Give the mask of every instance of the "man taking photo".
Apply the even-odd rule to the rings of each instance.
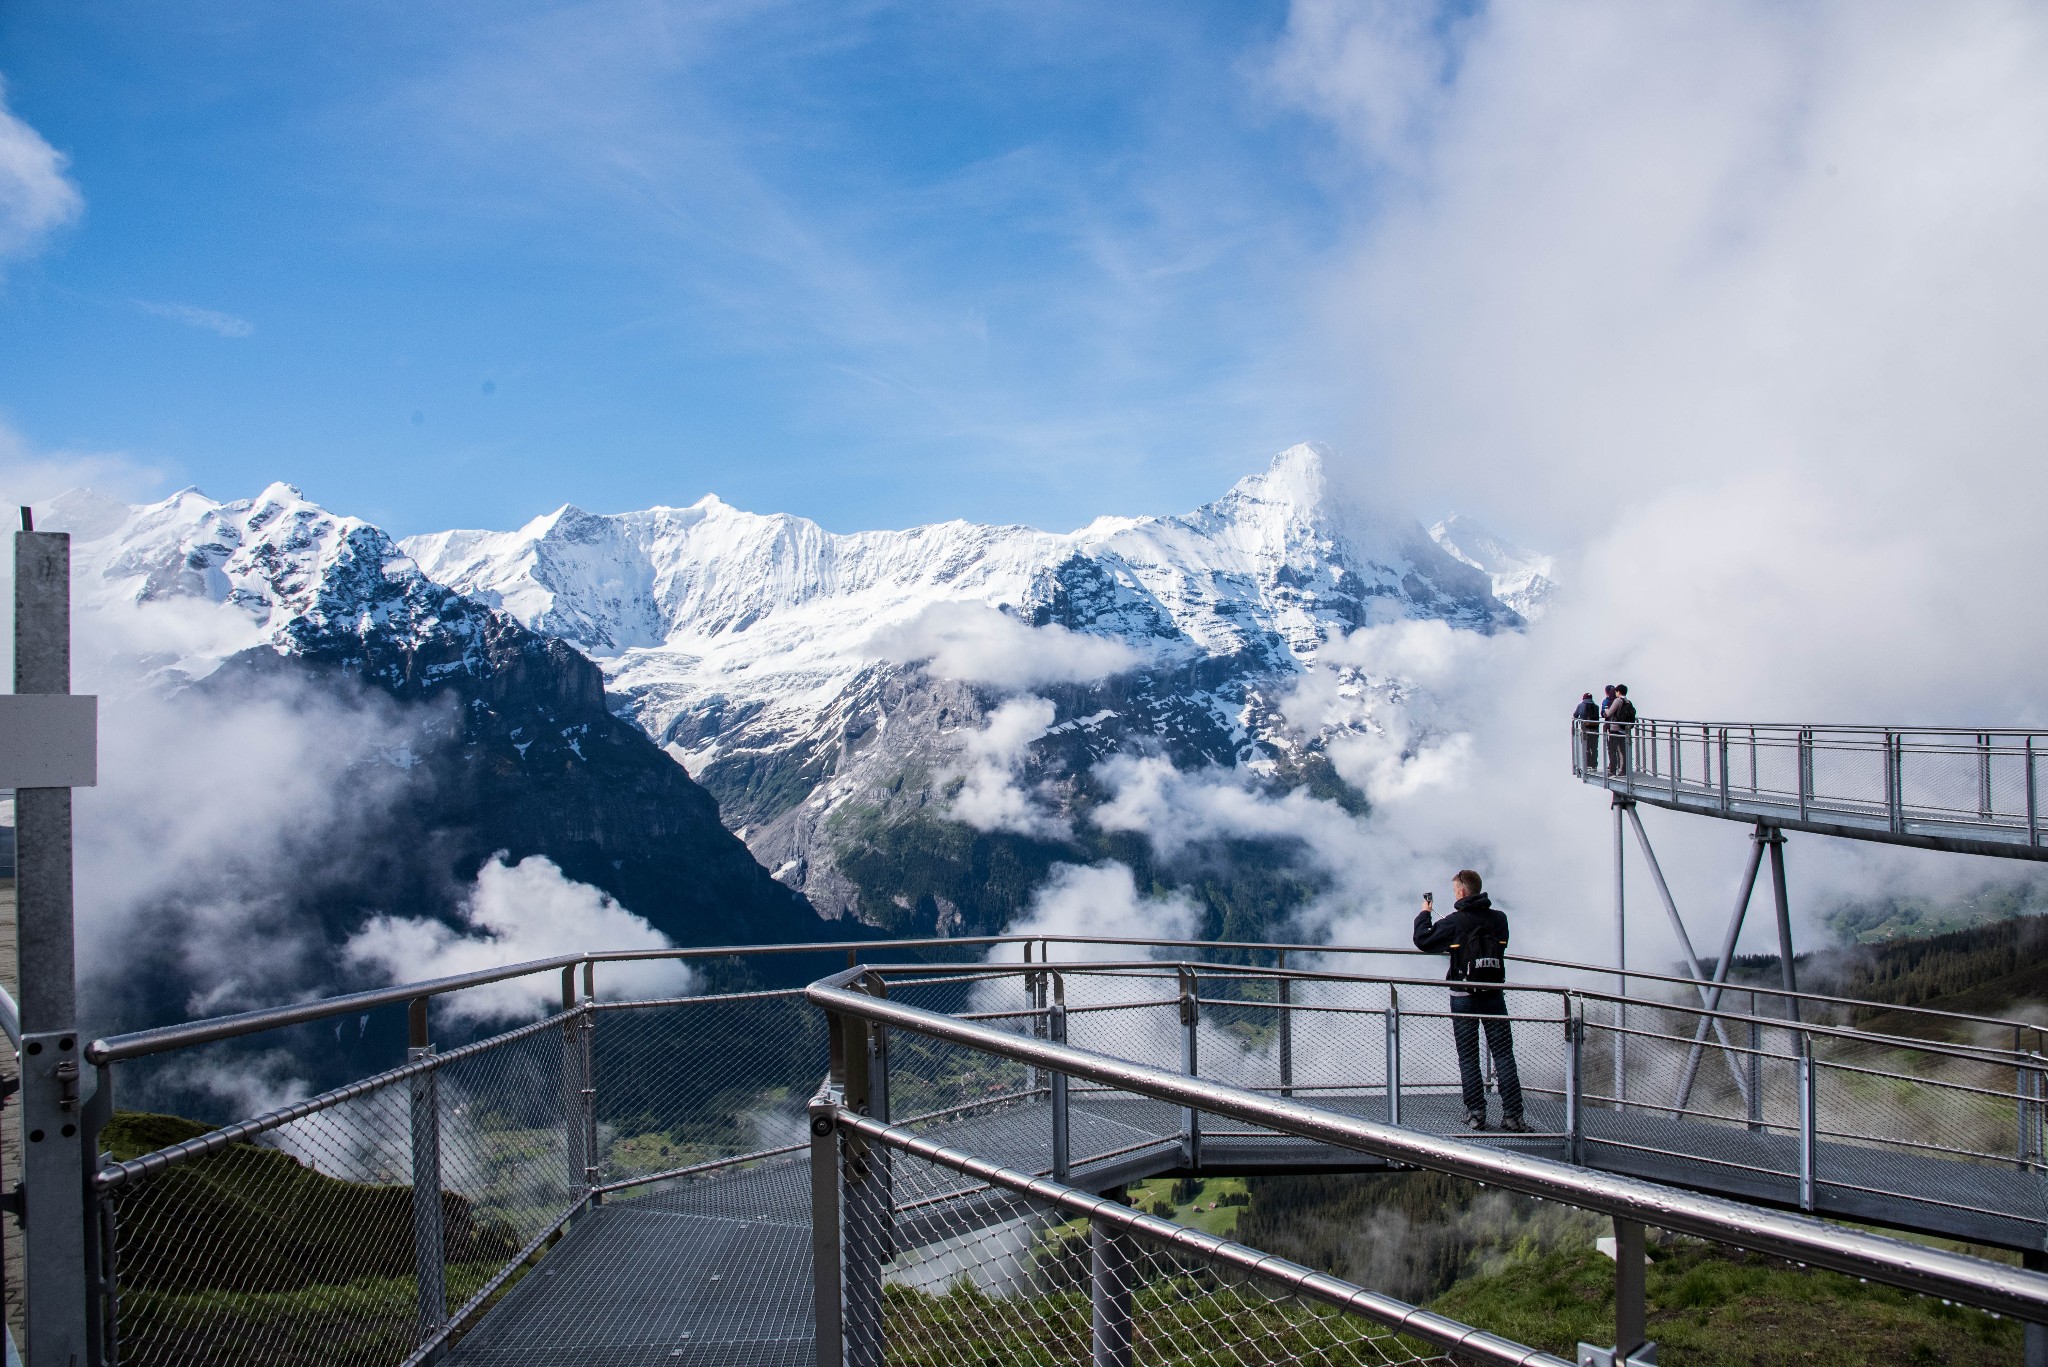
[[[1497,985],[1504,982],[1509,929],[1506,914],[1493,907],[1477,871],[1459,870],[1453,879],[1454,911],[1441,921],[1433,921],[1433,894],[1426,894],[1414,924],[1413,941],[1419,951],[1449,955],[1450,1001],[1467,1127],[1478,1131],[1487,1128],[1485,1089],[1480,1065],[1478,1037],[1482,1023],[1502,1102],[1502,1131],[1528,1134],[1504,993]]]

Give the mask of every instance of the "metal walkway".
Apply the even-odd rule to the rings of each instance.
[[[454,1348],[447,1360],[456,1367],[653,1367],[660,1363],[686,1367],[809,1367],[813,1336],[809,1168],[801,1156],[698,1181],[677,1191],[607,1203],[581,1218],[561,1244]],[[1817,1211],[1836,1218],[2008,1247],[2038,1248],[2048,1230],[2042,1173],[1894,1154],[1832,1141],[1822,1146],[1824,1167],[1863,1178],[1863,1183],[1826,1182],[1817,1191]],[[1202,1136],[1200,1162],[1192,1169],[1182,1162],[1178,1110],[1136,1098],[1076,1099],[1070,1185],[1095,1192],[1154,1177],[1383,1172],[1391,1165],[1350,1149],[1234,1125]],[[1801,1208],[1796,1137],[1598,1109],[1585,1115],[1580,1160],[1585,1167],[1787,1210]],[[1052,1154],[1050,1104],[1035,1100],[923,1133],[1023,1172],[1047,1174]],[[1526,1137],[1464,1131],[1457,1097],[1440,1095],[1405,1099],[1402,1120],[1420,1132],[1470,1138],[1541,1157],[1570,1161],[1562,1105],[1554,1099],[1532,1097],[1528,1117],[1539,1133]],[[1385,1121],[1384,1097],[1318,1102],[1340,1114]]]
[[[2048,858],[2037,771],[2039,755],[2048,751],[2048,731],[1701,722],[1644,718],[1622,731],[1588,732],[1581,723],[1571,723],[1572,766],[1581,780],[1638,802],[1770,827],[1947,851],[2039,860]]]
[[[95,1042],[84,1052],[102,1072],[94,1115],[106,1114],[113,1068],[270,1029],[411,1001],[415,1056],[402,1067],[100,1168],[91,1182],[99,1225],[113,1236],[101,1277],[108,1361],[136,1367],[273,1362],[637,1365],[800,1367],[815,1361],[815,1154],[805,1159],[798,1099],[850,1065],[838,1040],[849,997],[895,1014],[869,1044],[880,1090],[845,1107],[1021,1179],[1092,1193],[1158,1177],[1370,1172],[1417,1165],[1493,1181],[1438,1155],[1477,1152],[1576,1176],[1585,1206],[1642,1181],[1662,1199],[1734,1200],[1727,1243],[1778,1210],[2034,1252],[2048,1244],[2048,1062],[2034,1027],[1908,1008],[1902,1014],[1951,1039],[1874,1034],[1827,1020],[1834,1000],[1745,985],[1710,1007],[1689,996],[1702,985],[1638,974],[1632,998],[1605,990],[1602,967],[1529,964],[1554,980],[1506,985],[1531,1135],[1466,1131],[1443,982],[1385,973],[1416,959],[1369,946],[1298,957],[1307,947],[1221,946],[1237,963],[1151,957],[1048,961],[1047,953],[1131,954],[1132,946],[1032,940],[1035,960],[849,968],[874,996],[826,987],[600,1002],[605,957],[578,956]],[[941,1182],[903,1155],[925,1184],[895,1188],[882,1209],[884,1255],[865,1254],[901,1305],[929,1304],[1005,1237],[1027,1269],[1045,1248],[1000,1183]],[[437,1052],[427,1029],[432,1000],[523,971],[563,974],[562,1011],[501,1034]],[[262,1237],[224,1244],[189,1202],[200,1191],[245,1203]],[[396,1346],[320,1354],[279,1334],[318,1335],[329,1304],[345,1342]],[[1331,1137],[1363,1123],[1400,1139],[1374,1147]],[[1158,1078],[1207,1092],[1192,1104]]]

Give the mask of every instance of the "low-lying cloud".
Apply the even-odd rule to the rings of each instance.
[[[1020,779],[1031,743],[1044,736],[1053,724],[1056,709],[1049,700],[1034,696],[1006,700],[990,713],[984,728],[968,737],[964,746],[966,766],[960,787],[951,800],[951,815],[982,831],[1001,831],[1058,838],[1068,833],[1066,824],[1022,786]]]
[[[1049,684],[1091,682],[1132,670],[1146,662],[1138,651],[1121,641],[1075,632],[1056,624],[1034,627],[1005,612],[980,603],[955,601],[932,604],[908,622],[878,631],[869,646],[879,657],[903,664],[923,663],[933,675],[1008,690],[1024,690]]]
[[[623,951],[671,949],[668,939],[600,889],[568,879],[550,859],[532,855],[510,866],[501,854],[482,866],[462,914],[462,930],[434,920],[381,916],[373,919],[347,941],[342,956],[349,965],[399,981],[441,977],[589,950],[592,944]],[[560,1003],[559,978],[551,972],[446,995],[440,1005],[451,1019],[489,1021],[528,1015]],[[599,993],[608,998],[674,997],[690,992],[694,977],[686,963],[671,959],[604,963],[596,974]]]

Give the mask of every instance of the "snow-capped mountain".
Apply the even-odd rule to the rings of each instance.
[[[1496,598],[1528,619],[1539,616],[1556,589],[1554,557],[1526,550],[1508,541],[1471,519],[1455,513],[1429,527],[1429,536],[1452,557],[1488,575]]]
[[[862,890],[842,874],[849,837],[829,829],[834,811],[921,808],[935,802],[963,747],[1004,695],[1029,687],[1056,703],[1056,722],[1033,748],[1054,781],[1079,784],[1089,765],[1115,751],[1149,747],[1184,765],[1219,764],[1282,771],[1302,755],[1276,711],[1280,697],[1330,638],[1370,623],[1425,616],[1481,632],[1520,624],[1481,569],[1440,546],[1420,525],[1348,506],[1332,494],[1319,447],[1295,446],[1214,502],[1183,516],[1102,518],[1072,533],[955,522],[895,531],[836,534],[800,517],[746,513],[709,496],[690,506],[599,516],[568,506],[511,532],[453,531],[406,539],[402,547],[432,579],[574,644],[602,666],[614,706],[687,763],[762,861],[828,911],[856,906]],[[1014,633],[1045,628],[1019,645]]]
[[[637,728],[608,710],[601,673],[581,652],[429,579],[382,529],[312,504],[290,485],[274,484],[252,499],[222,502],[190,489],[137,508],[78,493],[38,509],[42,527],[72,532],[79,656],[89,680],[131,690],[105,707],[132,768],[172,746],[163,734],[135,734],[141,714],[170,727],[211,726],[195,770],[171,778],[179,790],[151,794],[130,824],[163,820],[160,804],[190,803],[203,834],[161,857],[220,847],[230,853],[195,858],[146,905],[108,908],[148,928],[132,967],[149,981],[116,986],[122,1009],[177,1019],[200,997],[219,1010],[220,964],[181,965],[181,929],[237,904],[262,903],[265,933],[306,948],[264,988],[269,994],[345,985],[349,969],[341,946],[372,917],[431,918],[459,925],[465,892],[496,853],[512,864],[538,855],[573,881],[602,891],[675,943],[815,939],[824,926],[799,895],[773,880],[720,822],[714,800]],[[318,793],[293,795],[250,780],[249,749],[292,750],[343,755]],[[254,857],[228,831],[265,822],[279,802],[297,808],[288,853]]]

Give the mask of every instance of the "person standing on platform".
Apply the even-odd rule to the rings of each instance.
[[[1608,775],[1618,776],[1627,772],[1630,766],[1630,755],[1633,727],[1637,718],[1636,709],[1628,697],[1628,687],[1624,684],[1613,685],[1613,696],[1603,710],[1606,721],[1608,748]]]
[[[1481,1024],[1493,1063],[1502,1105],[1502,1131],[1529,1134],[1503,989],[1509,930],[1506,914],[1493,907],[1476,870],[1460,870],[1453,879],[1454,911],[1440,922],[1433,919],[1433,894],[1426,894],[1414,924],[1413,943],[1420,952],[1447,954],[1453,1031],[1458,1058],[1466,1126],[1477,1131],[1487,1128],[1486,1099],[1479,1054]]]
[[[1591,693],[1586,692],[1572,713],[1580,734],[1583,770],[1591,771],[1597,768],[1598,764],[1601,709]]]

